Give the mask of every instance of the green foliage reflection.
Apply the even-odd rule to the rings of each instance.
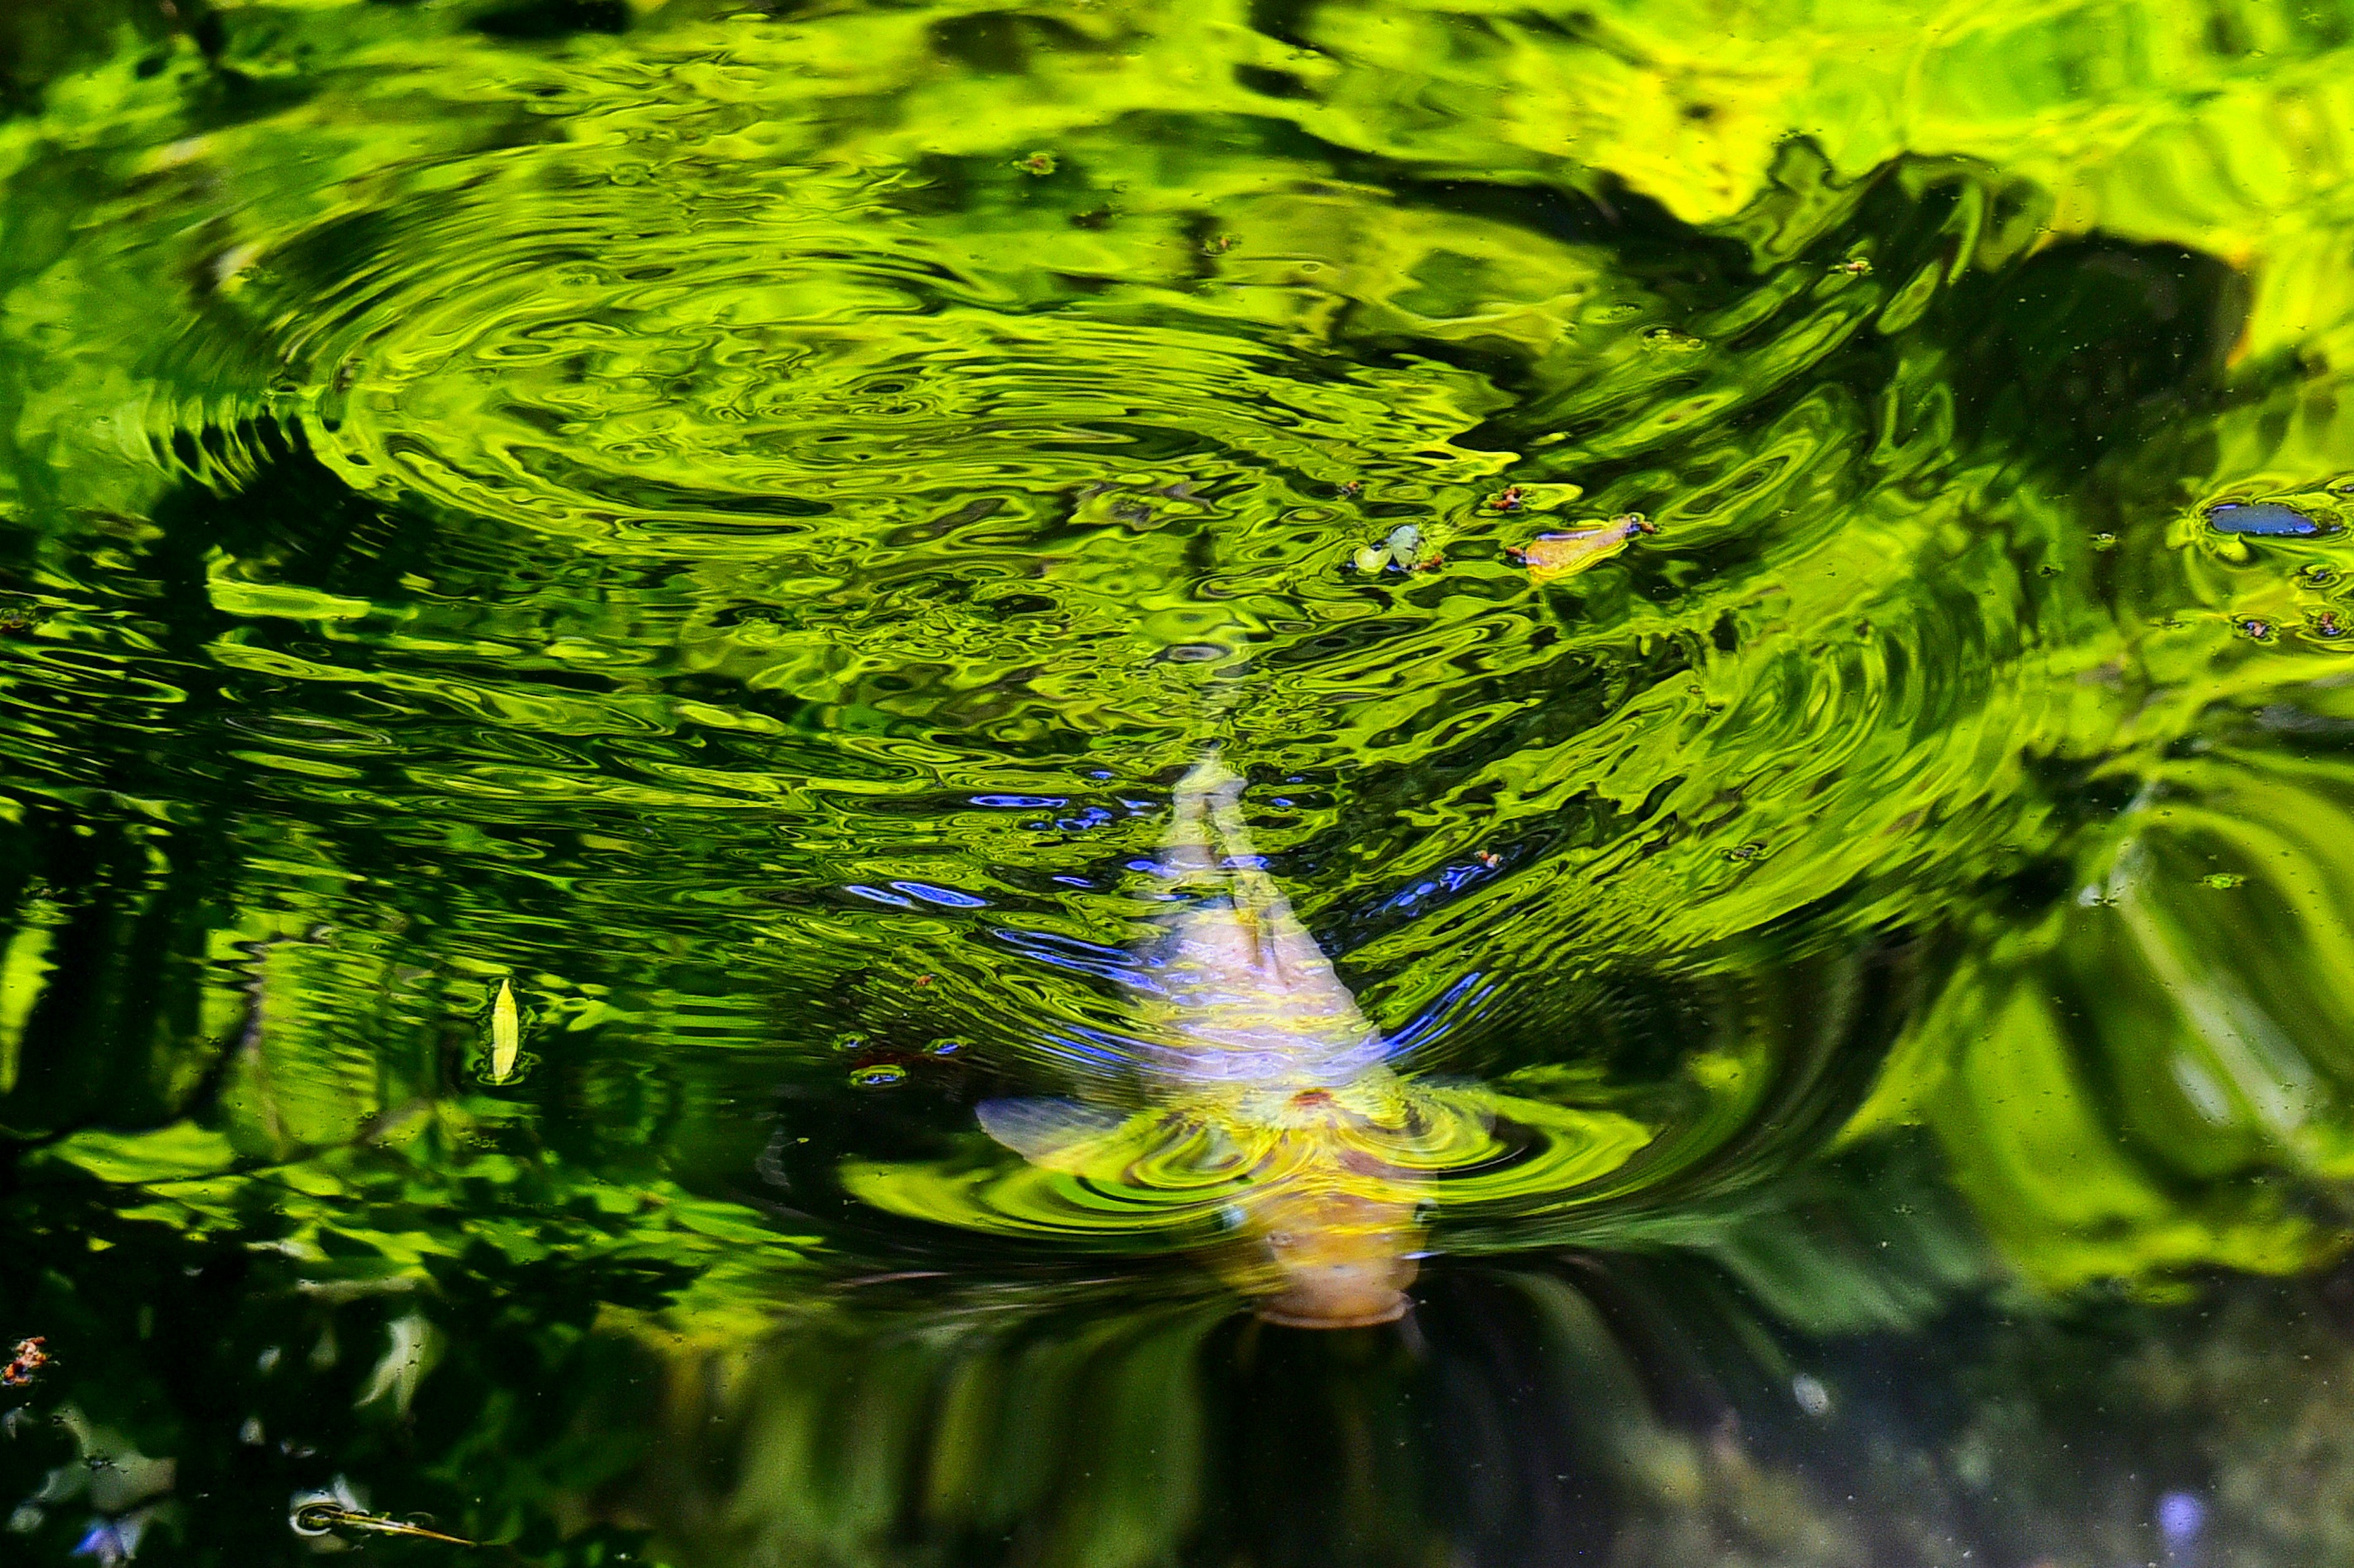
[[[1214,742],[1248,776],[1258,842],[1396,1063],[1396,1102],[1453,1108],[1464,1200],[1428,1231],[1448,1257],[1576,1252],[1733,1280],[1787,1330],[1908,1332],[1962,1301],[2173,1300],[2218,1272],[2306,1276],[2341,1255],[2354,1134],[2348,723],[2349,40],[2343,6],[2198,0],[1926,7],[1878,1],[811,5],[682,0],[119,4],[0,16],[0,1169],[37,1309],[132,1334],[93,1258],[261,1257],[263,1314],[331,1303],[439,1361],[335,1387],[336,1422],[384,1436],[463,1375],[488,1391],[442,1411],[434,1484],[533,1444],[461,1531],[550,1552],[622,1551],[592,1518],[861,1562],[883,1553],[917,1424],[975,1424],[924,1463],[946,1537],[998,1531],[1057,1486],[1059,1458],[970,1472],[1022,1423],[960,1381],[1012,1374],[925,1350],[835,1470],[812,1364],[879,1331],[873,1288],[1076,1321],[1122,1282],[1157,1292],[1150,1331],[1106,1312],[1108,1404],[1204,1431],[1188,1380],[1230,1303],[1169,1255],[1199,1236],[1115,1192],[1084,1224],[1006,1224],[1103,1198],[1102,1171],[1020,1164],[980,1130],[990,1100],[1117,1095],[1123,966],[1162,910],[1144,875],[1179,776]],[[717,1524],[612,1498],[638,1455],[588,1421],[507,1425],[496,1345],[572,1367],[708,1366],[779,1334],[774,1396],[742,1415],[752,1448],[813,1467]],[[1106,1477],[1036,1561],[1146,1563],[1174,1551],[1139,1479]],[[1710,1465],[1629,1417],[1626,1466],[1662,1497]],[[92,1378],[79,1418],[193,1467],[191,1432],[103,1408]],[[1492,1129],[1542,1127],[1588,1157],[1504,1167]],[[2223,503],[2293,507],[2306,532],[2229,533],[2208,518]],[[1617,530],[1562,570],[1532,541]]]

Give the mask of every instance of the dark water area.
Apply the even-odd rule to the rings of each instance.
[[[2334,3],[1282,0],[18,0],[0,12],[0,1563],[268,1565],[333,1560],[689,1568],[2327,1565],[2354,1553],[2354,11]]]

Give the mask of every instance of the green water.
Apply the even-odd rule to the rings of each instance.
[[[2354,9],[2329,0],[16,0],[0,12],[0,1346],[45,1341],[0,1395],[0,1561],[263,1565],[316,1560],[748,1568],[2341,1564],[2354,1548]]]

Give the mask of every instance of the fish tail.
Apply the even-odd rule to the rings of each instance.
[[[1219,861],[1225,836],[1222,818],[1232,813],[1243,781],[1224,765],[1214,746],[1181,780],[1175,791],[1172,822],[1162,845],[1162,874],[1181,886],[1222,885],[1226,880]]]

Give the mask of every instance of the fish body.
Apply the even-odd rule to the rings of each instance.
[[[1656,533],[1658,528],[1641,514],[1630,513],[1615,518],[1603,526],[1543,535],[1513,552],[1536,582],[1575,575],[1621,553],[1637,535]]]
[[[1136,956],[1128,1076],[1085,1097],[1002,1097],[977,1107],[980,1128],[1020,1162],[850,1160],[842,1172],[844,1188],[886,1211],[980,1231],[1131,1251],[1192,1248],[1267,1320],[1292,1326],[1337,1329],[1385,1323],[1404,1315],[1437,1199],[1455,1206],[1560,1206],[1571,1193],[1617,1169],[1650,1140],[1651,1129],[1617,1112],[1394,1071],[1391,1044],[1368,1021],[1252,847],[1240,813],[1241,781],[1211,758],[1180,783],[1159,869],[1172,907]]]
[[[1148,956],[1139,1019],[1150,1109],[1140,1118],[1062,1101],[992,1101],[980,1108],[983,1128],[1035,1164],[1080,1174],[1150,1160],[1150,1181],[1199,1182],[1224,1192],[1230,1238],[1212,1260],[1272,1320],[1304,1327],[1354,1327],[1390,1321],[1405,1313],[1422,1231],[1415,1215],[1426,1178],[1396,1163],[1391,1146],[1416,1142],[1425,1119],[1406,1086],[1384,1064],[1384,1044],[1252,848],[1239,811],[1240,780],[1211,758],[1180,783],[1162,868],[1183,907],[1167,918]]]

